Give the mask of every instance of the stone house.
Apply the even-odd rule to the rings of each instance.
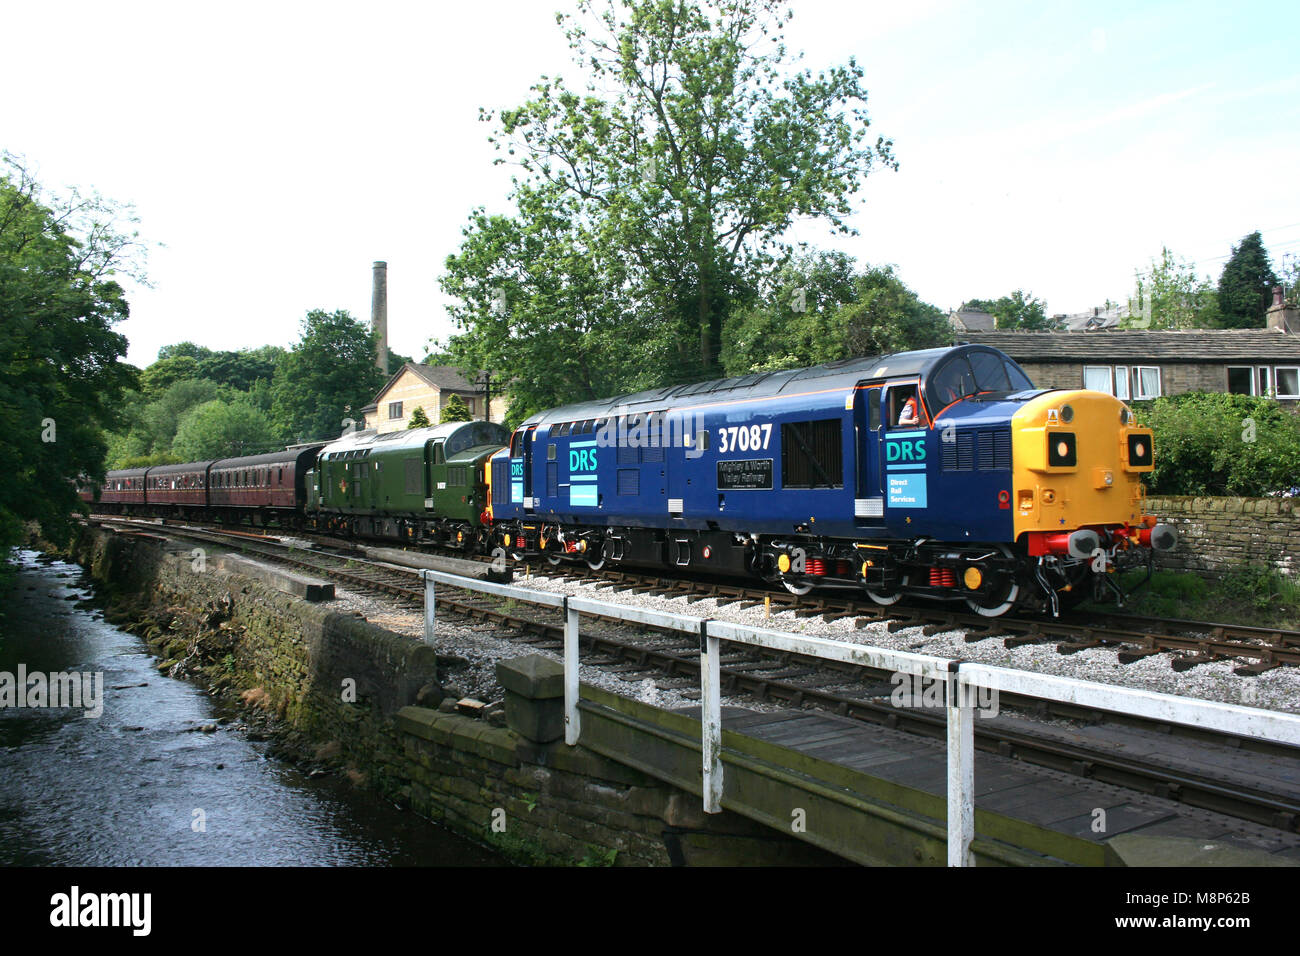
[[[362,409],[365,429],[374,429],[381,433],[405,429],[415,408],[421,407],[432,424],[438,424],[443,409],[454,394],[460,396],[465,402],[473,419],[489,418],[495,422],[503,421],[507,404],[506,396],[492,392],[490,409],[486,409],[486,399],[483,389],[470,382],[455,367],[425,365],[408,362],[380,389],[373,402]]]

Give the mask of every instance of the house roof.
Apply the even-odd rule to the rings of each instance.
[[[404,372],[409,370],[428,385],[443,391],[461,392],[473,395],[481,394],[481,389],[469,382],[455,366],[436,366],[407,362],[390,377],[377,393],[372,403],[361,409],[362,413],[375,410],[384,395]]]
[[[994,316],[986,312],[975,310],[955,310],[949,314],[950,325],[959,330],[980,331],[992,331],[995,327]]]
[[[996,347],[1018,361],[1061,362],[1128,360],[1158,363],[1205,363],[1291,361],[1300,362],[1300,337],[1266,329],[1241,330],[1106,330],[1087,332],[1023,332],[1015,331],[971,332],[960,336],[960,341]]]

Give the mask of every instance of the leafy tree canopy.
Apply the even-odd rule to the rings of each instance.
[[[889,140],[868,143],[863,70],[853,61],[816,72],[795,68],[782,40],[790,13],[784,0],[582,0],[576,16],[558,16],[576,58],[592,75],[586,91],[575,93],[559,78],[541,77],[524,105],[481,116],[497,128],[492,141],[521,169],[513,185],[514,216],[472,212],[460,250],[448,258],[442,288],[459,302],[450,310],[461,331],[446,345],[459,367],[511,369],[511,418],[564,401],[719,374],[723,328],[730,317],[752,304],[775,264],[787,256],[786,230],[797,220],[814,220],[845,233],[853,197],[875,162],[896,168]]]
[[[938,346],[951,341],[951,332],[941,310],[920,301],[889,266],[857,270],[853,259],[842,252],[823,252],[794,258],[778,272],[770,291],[752,308],[736,316],[728,324],[723,360],[728,375],[812,365],[837,359]]]
[[[1222,324],[1229,328],[1263,328],[1266,324],[1266,312],[1272,300],[1272,288],[1279,284],[1262,241],[1261,233],[1256,231],[1243,238],[1239,246],[1233,247],[1231,256],[1224,268],[1218,283],[1217,295]]]
[[[964,311],[980,311],[994,316],[997,330],[1042,331],[1061,330],[1064,324],[1045,315],[1045,302],[1018,289],[997,299],[973,299],[963,303],[960,308]]]
[[[272,389],[272,419],[282,439],[294,442],[336,437],[343,429],[344,417],[361,421],[361,408],[370,403],[385,379],[374,363],[375,349],[374,336],[366,324],[355,319],[344,309],[331,312],[312,310],[302,321],[302,338],[280,362]]]
[[[1217,302],[1208,277],[1199,277],[1193,264],[1162,247],[1160,260],[1152,260],[1147,271],[1136,275],[1136,290],[1129,303],[1129,316],[1121,323],[1124,328],[1178,329],[1215,327],[1220,324]]]
[[[47,535],[56,540],[68,531],[68,516],[80,507],[73,482],[80,476],[102,478],[106,430],[119,425],[118,406],[125,390],[135,385],[135,369],[121,362],[128,342],[112,327],[129,313],[118,275],[144,280],[144,249],[132,227],[137,221],[130,207],[74,190],[65,195],[48,197],[20,160],[6,153],[0,156],[0,358],[0,459],[5,462],[5,479],[0,484],[0,548],[18,543],[23,522],[38,521]]]
[[[264,413],[244,400],[231,401],[213,400],[199,405],[188,411],[180,422],[172,448],[172,453],[183,461],[195,461],[255,454],[276,450],[280,447],[270,420]]]

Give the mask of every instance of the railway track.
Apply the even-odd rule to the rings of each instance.
[[[961,630],[967,643],[999,639],[1006,648],[1053,643],[1062,655],[1095,648],[1114,648],[1119,663],[1129,664],[1165,653],[1173,670],[1183,672],[1203,664],[1232,661],[1237,676],[1255,676],[1282,666],[1300,666],[1300,631],[1211,622],[1091,613],[1072,620],[1010,615],[994,619],[954,611],[941,606],[883,606],[832,592],[799,596],[786,591],[699,577],[671,577],[621,568],[593,570],[583,564],[533,565],[543,573],[561,573],[582,581],[603,582],[638,593],[687,598],[688,602],[714,598],[744,607],[769,606],[802,618],[817,617],[827,621],[853,618],[860,627],[883,621],[891,632],[920,626],[925,636]],[[294,537],[313,537],[338,547],[350,547],[354,543],[326,536],[295,532]],[[254,540],[266,536],[211,526],[214,531]],[[459,558],[484,561],[488,559],[449,550]]]
[[[1265,827],[1300,834],[1300,790],[1288,794],[1261,784],[1263,778],[1153,764],[1149,760],[1130,758],[1115,749],[1084,746],[1048,732],[1026,729],[1027,720],[977,721],[976,748],[1075,776],[1175,800],[1185,805],[1224,814]],[[724,693],[800,708],[817,708],[848,717],[941,740],[946,727],[944,711],[893,705],[889,673],[786,654],[738,648],[725,654],[721,666]],[[582,629],[583,662],[634,681],[650,678],[690,699],[698,694],[699,641],[676,633],[637,631],[618,620],[593,618]],[[413,610],[423,606],[423,590],[417,571],[327,551],[292,549],[264,535],[168,526],[166,533],[228,546],[233,542],[260,557],[334,579],[358,591],[384,595]],[[1067,721],[1080,726],[1119,725],[1178,736],[1236,753],[1250,752],[1260,759],[1287,762],[1293,777],[1300,757],[1292,747],[1252,739],[1234,738],[1071,706],[1003,694],[1000,708],[1035,718]],[[521,643],[558,650],[563,646],[563,622],[554,610],[448,587],[439,587],[439,609],[498,626],[504,634]],[[779,595],[732,585],[666,580],[619,571],[592,578],[605,586],[700,599],[710,597],[761,606]],[[801,615],[861,616],[866,622],[886,619],[891,630],[920,626],[931,633],[963,626],[956,615],[912,609],[900,615],[872,606],[870,616],[790,595],[779,602]],[[966,639],[992,639],[1009,629],[1004,641],[1025,637],[1019,622],[977,620],[983,631]],[[111,523],[159,530],[158,525],[113,518]],[[1111,637],[1112,642],[1126,646],[1131,640]],[[1048,632],[1028,632],[1050,641]],[[1025,622],[1031,628],[1043,622]]]

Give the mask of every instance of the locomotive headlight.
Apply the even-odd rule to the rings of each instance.
[[[1063,423],[1069,423],[1073,420],[1074,414],[1073,407],[1067,403],[1062,406],[1060,410],[1060,418]]]

